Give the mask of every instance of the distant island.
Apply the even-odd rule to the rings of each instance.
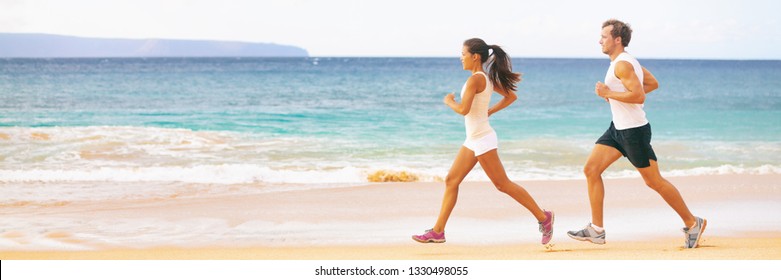
[[[6,33],[0,33],[0,57],[15,58],[98,57],[308,57],[308,52],[304,49],[299,47],[265,43],[256,43],[225,41],[193,40],[151,39],[113,39],[91,38],[44,34]]]

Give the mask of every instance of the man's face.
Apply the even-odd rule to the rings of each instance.
[[[602,29],[601,34],[601,38],[599,42],[602,47],[602,52],[605,54],[610,54],[617,44],[620,44],[617,39],[612,36],[611,33],[613,29],[613,25],[609,25],[603,28]]]

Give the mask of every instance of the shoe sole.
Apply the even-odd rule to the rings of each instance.
[[[592,243],[594,244],[603,245],[607,242],[603,239],[591,238],[584,238],[576,236],[570,235],[568,232],[567,234],[568,236],[573,239],[580,241],[587,241]],[[597,240],[596,242],[594,241]]]
[[[433,239],[423,240],[417,239],[414,237],[412,237],[413,240],[420,243],[443,243],[447,240],[441,239],[442,240],[437,239]]]

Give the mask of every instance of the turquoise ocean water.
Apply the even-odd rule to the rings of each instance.
[[[458,91],[470,73],[462,70],[458,58],[169,58],[105,59],[0,59],[0,183],[4,190],[3,203],[57,199],[71,194],[72,199],[143,196],[140,188],[150,188],[149,195],[167,195],[165,185],[175,189],[187,184],[207,185],[209,192],[227,185],[246,185],[253,190],[367,183],[367,175],[378,170],[405,171],[418,175],[421,181],[435,181],[444,177],[464,137],[463,119],[441,103],[444,94]],[[645,108],[653,128],[653,143],[664,175],[781,173],[781,61],[650,60],[640,58],[640,62],[658,78],[661,87],[647,96]],[[594,143],[610,123],[609,105],[593,93],[594,83],[603,79],[609,59],[515,59],[514,70],[523,73],[518,102],[490,119],[500,138],[500,156],[512,180],[582,178],[581,169]],[[609,177],[637,176],[627,160],[621,160],[605,174]],[[488,180],[478,167],[466,180]],[[45,195],[35,189],[48,190]]]

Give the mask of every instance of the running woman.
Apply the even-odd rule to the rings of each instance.
[[[585,177],[586,175],[592,216],[592,221],[584,229],[567,232],[572,239],[600,244],[605,244],[605,234],[603,218],[604,185],[601,175],[609,166],[623,156],[627,158],[640,173],[646,185],[658,193],[677,213],[684,222],[685,248],[696,248],[707,225],[707,220],[692,215],[676,187],[660,175],[657,158],[651,146],[651,128],[643,108],[646,94],[658,88],[658,82],[648,70],[642,67],[636,59],[624,50],[630,42],[632,30],[629,25],[614,18],[603,23],[600,42],[603,52],[610,57],[611,62],[603,83],[597,82],[595,88],[596,95],[608,101],[612,111],[612,122],[606,132],[597,140],[584,168]]]
[[[520,80],[520,74],[512,72],[510,57],[497,45],[487,45],[483,40],[475,38],[465,41],[462,48],[461,61],[464,69],[473,73],[463,86],[461,92],[461,103],[456,102],[453,92],[444,96],[444,103],[457,113],[464,116],[466,132],[466,139],[459,151],[445,179],[446,186],[439,216],[432,229],[426,230],[424,234],[411,236],[414,240],[423,243],[445,243],[445,226],[456,203],[460,184],[478,162],[497,189],[513,198],[531,212],[538,222],[540,232],[542,232],[542,244],[549,244],[553,232],[554,212],[541,209],[526,190],[509,179],[499,158],[497,151],[498,145],[497,134],[489,123],[489,116],[507,107],[517,99],[515,92],[516,85]],[[491,95],[494,91],[502,95],[503,99],[490,108],[489,107]],[[487,65],[488,73],[484,71],[484,65]]]

